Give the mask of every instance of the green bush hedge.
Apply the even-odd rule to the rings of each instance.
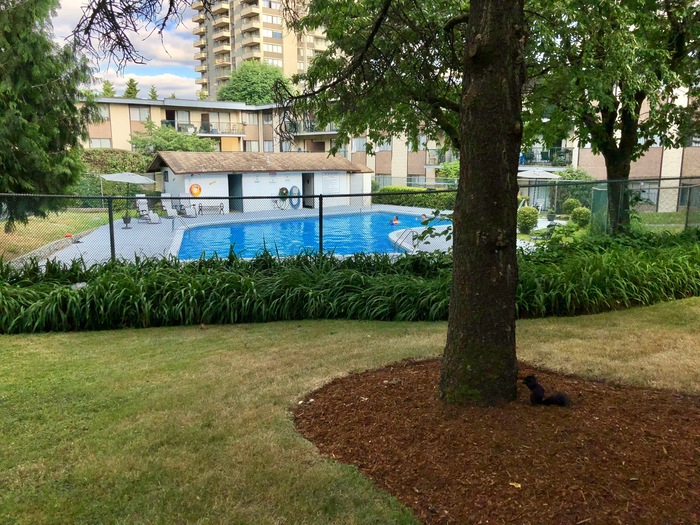
[[[581,228],[585,228],[590,223],[591,219],[591,210],[585,207],[577,207],[572,211],[571,216],[571,220]]]
[[[536,227],[538,220],[538,210],[534,207],[528,206],[524,206],[517,210],[517,225],[519,233],[528,234]]]
[[[276,321],[281,320],[334,318],[371,320],[434,321],[447,319],[451,274],[451,257],[436,254],[412,256],[360,255],[341,259],[327,255],[309,254],[280,259],[265,253],[250,261],[231,256],[184,263],[174,259],[149,259],[131,263],[119,262],[86,268],[80,261],[68,267],[54,262],[42,268],[35,261],[18,270],[0,262],[0,333],[21,333],[121,328]],[[647,235],[631,238],[589,238],[566,245],[552,243],[529,253],[519,253],[519,282],[516,299],[519,317],[586,314],[686,297],[700,294],[700,229],[677,235]],[[83,281],[85,286],[72,286]]]
[[[569,198],[564,201],[562,206],[562,210],[564,214],[569,215],[572,213],[575,208],[581,207],[581,203],[578,199],[574,198]]]
[[[442,190],[438,191],[421,188],[406,187],[400,186],[385,186],[379,190],[379,195],[373,196],[373,203],[426,208],[436,210],[453,210],[455,205],[456,197],[456,191],[448,191]]]

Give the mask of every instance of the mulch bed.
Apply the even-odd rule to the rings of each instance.
[[[567,392],[574,403],[569,408],[530,405],[528,389],[519,381],[519,399],[502,407],[448,406],[437,399],[440,360],[406,361],[384,368],[338,379],[311,394],[295,408],[296,428],[326,456],[355,466],[407,506],[426,524],[516,523],[521,524],[700,524],[700,397],[622,386],[547,373],[520,364],[519,379],[533,373],[549,394],[557,390]]]

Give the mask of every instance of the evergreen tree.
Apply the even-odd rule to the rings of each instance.
[[[81,86],[91,82],[90,68],[73,47],[60,47],[53,41],[50,20],[58,6],[57,0],[7,0],[0,11],[0,193],[60,194],[79,177],[84,168],[80,159],[81,139],[87,139],[87,124],[98,116],[92,94],[81,90]],[[37,198],[0,199],[0,214],[5,220],[5,230],[12,230],[17,222],[26,222],[30,215],[45,216],[46,212],[59,207],[60,201]]]
[[[122,98],[137,98],[139,91],[138,86],[138,82],[133,78],[129,78],[127,81],[126,87]]]
[[[156,87],[155,85],[152,85],[149,92],[149,99],[152,100],[157,100],[158,98]]]
[[[108,80],[104,80],[103,83],[102,91],[101,96],[104,97],[116,97],[116,93],[113,83]]]

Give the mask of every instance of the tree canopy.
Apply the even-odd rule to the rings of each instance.
[[[0,11],[0,193],[60,194],[77,179],[83,168],[80,158],[81,139],[87,139],[87,124],[98,116],[91,94],[82,90],[81,86],[89,84],[91,77],[89,66],[71,46],[59,47],[52,39],[50,20],[58,4],[56,0],[14,0],[4,4]],[[12,205],[0,203],[0,213],[6,217],[6,228],[11,229],[16,221],[25,222],[30,215],[43,215],[57,203],[36,198],[32,199],[13,199]],[[85,102],[78,105],[80,98]]]
[[[274,103],[274,93],[273,88],[276,82],[280,82],[285,86],[289,87],[289,81],[284,75],[280,68],[260,62],[246,61],[233,71],[230,78],[224,86],[218,90],[217,95],[218,100],[225,101],[243,102],[250,105]]]
[[[208,152],[215,151],[215,142],[210,139],[205,138],[201,138],[195,135],[179,132],[173,127],[164,125],[159,127],[153,121],[149,120],[145,123],[146,131],[133,133],[130,141],[135,151],[144,154],[150,155],[160,151],[191,151]]]
[[[529,41],[530,82],[526,97],[527,138],[531,141],[542,136],[550,145],[571,134],[605,158],[608,181],[623,181],[628,179],[632,162],[654,145],[681,147],[693,131],[693,115],[697,115],[700,71],[700,11],[696,0],[647,0],[615,2],[587,2],[583,0],[534,0],[531,7],[538,13],[531,18],[531,37]],[[625,228],[626,195],[618,183],[610,186],[610,222],[614,232]]]
[[[157,100],[158,98],[157,90],[155,85],[151,85],[151,87],[149,93],[149,99],[152,100]]]

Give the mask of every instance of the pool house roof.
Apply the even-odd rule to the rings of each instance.
[[[353,173],[372,173],[371,169],[340,156],[328,156],[327,152],[313,153],[299,153],[295,152],[275,153],[231,152],[186,152],[164,151],[158,153],[148,167],[147,172],[160,172],[163,167],[167,167],[175,174],[236,172],[234,173],[275,172],[315,172],[338,171]]]

